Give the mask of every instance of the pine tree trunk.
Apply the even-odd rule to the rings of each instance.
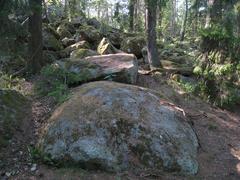
[[[148,0],[146,3],[146,25],[147,39],[147,43],[148,59],[151,69],[159,68],[161,66],[160,61],[158,55],[156,40],[156,16],[157,18],[156,9],[157,7],[155,3],[156,3],[155,0]]]
[[[42,55],[42,50],[43,46],[42,41],[42,0],[30,0],[29,3],[32,13],[30,17],[29,18],[29,31],[30,35],[29,46],[29,53],[28,68],[30,72],[34,73],[38,73],[41,69],[42,65],[44,65]]]

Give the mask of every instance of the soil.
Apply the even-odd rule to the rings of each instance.
[[[232,112],[215,107],[205,102],[198,98],[186,94],[176,87],[175,89],[167,83],[168,75],[153,74],[149,73],[147,74],[139,74],[137,85],[149,88],[160,92],[173,102],[177,107],[181,108],[195,131],[199,139],[200,145],[198,156],[199,168],[199,172],[194,176],[187,177],[169,173],[143,172],[134,173],[130,171],[119,174],[111,174],[99,171],[87,171],[82,169],[72,168],[60,168],[50,167],[41,163],[32,161],[29,150],[36,142],[39,131],[44,125],[51,112],[55,109],[56,105],[51,98],[43,97],[31,97],[32,103],[32,117],[30,121],[31,127],[25,126],[29,128],[28,135],[15,137],[8,149],[4,151],[6,159],[1,163],[4,163],[0,170],[0,179],[10,179],[33,180],[37,179],[50,180],[89,180],[110,180],[127,179],[131,180],[140,179],[154,179],[179,180],[188,179],[193,180],[197,179],[206,180],[240,180],[240,108],[239,106],[232,109]],[[29,89],[31,89],[31,83],[28,83]]]

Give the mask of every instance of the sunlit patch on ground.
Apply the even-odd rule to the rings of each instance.
[[[238,150],[232,148],[231,150],[231,154],[239,160],[239,161],[236,166],[237,172],[240,176],[240,148],[236,149]]]

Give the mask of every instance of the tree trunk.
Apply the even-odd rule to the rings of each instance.
[[[156,16],[157,18],[156,10],[157,6],[156,5],[156,1],[154,0],[147,0],[146,3],[146,25],[147,39],[147,43],[148,59],[151,69],[159,68],[161,66],[160,61],[158,55],[158,53],[156,41]]]
[[[238,13],[237,16],[237,34],[239,38],[240,36],[240,13]]]
[[[195,6],[194,11],[194,23],[193,27],[194,25],[193,30],[193,36],[196,36],[198,31],[199,21],[199,4],[200,4],[199,0],[196,0],[194,6]]]
[[[134,0],[130,0],[129,5],[129,31],[132,32],[133,32],[134,28]]]
[[[65,17],[68,17],[69,13],[69,4],[68,0],[65,0],[64,7],[64,11]]]
[[[40,0],[30,0],[29,3],[29,5],[31,9],[32,14],[31,15],[29,18],[29,31],[30,35],[29,46],[29,54],[28,67],[29,71],[33,73],[37,73],[40,71],[43,64],[42,51],[43,46],[42,41],[42,1]]]
[[[158,13],[157,22],[158,22],[157,27],[158,25],[157,37],[159,40],[162,36],[162,29],[161,31],[162,19],[163,15],[162,8],[162,2],[163,1],[159,0],[157,8],[157,12],[160,12]]]
[[[182,25],[180,35],[180,41],[184,41],[185,34],[187,21],[188,15],[188,0],[185,0],[185,13]]]
[[[171,30],[171,34],[174,38],[176,34],[176,18],[177,16],[176,3],[177,5],[176,0],[172,0],[171,18],[170,24],[171,28],[170,26]]]
[[[222,4],[221,0],[208,0],[208,6],[206,19],[205,28],[211,27],[211,24],[219,23],[219,21],[222,17]]]

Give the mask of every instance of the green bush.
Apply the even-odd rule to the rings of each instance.
[[[14,77],[11,75],[10,75],[0,72],[0,89],[6,89],[15,90],[23,94],[24,94],[23,89],[23,84],[25,81],[25,79],[16,77]]]
[[[71,73],[62,68],[60,68],[58,64],[54,64],[43,67],[41,71],[41,80],[36,84],[36,88],[37,92],[41,95],[45,95],[53,97],[58,103],[62,103],[63,102],[69,98],[69,88],[68,86],[75,83],[76,82],[78,82],[79,77],[77,74]]]

